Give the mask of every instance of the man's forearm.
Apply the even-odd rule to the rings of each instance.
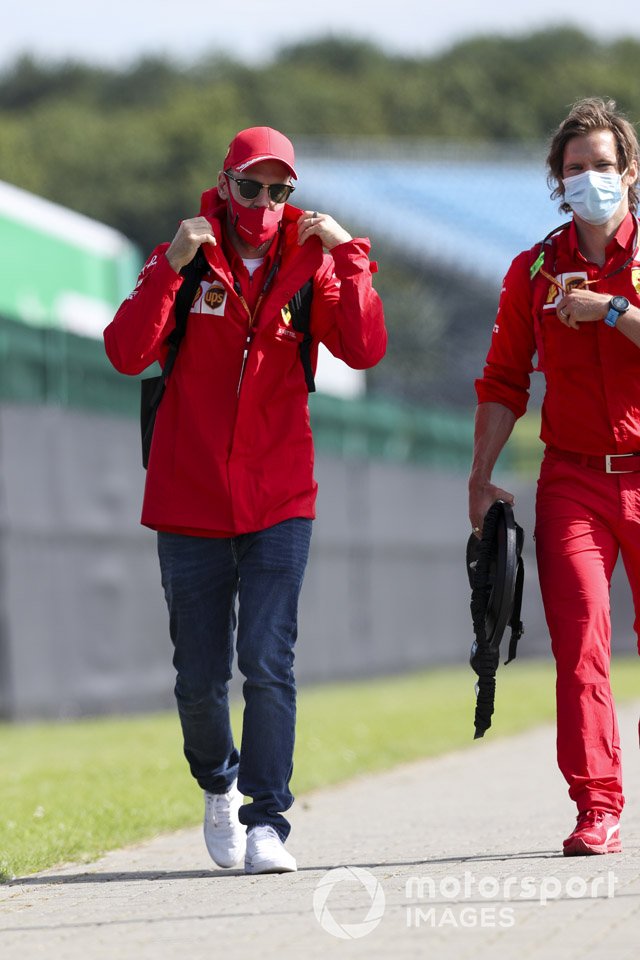
[[[474,441],[474,454],[470,477],[470,482],[486,482],[490,480],[494,466],[513,429],[516,419],[514,413],[507,407],[501,404],[492,402],[480,403],[476,410]]]
[[[469,480],[469,516],[474,532],[480,535],[485,514],[493,502],[500,499],[510,503],[514,502],[513,494],[491,483],[492,472],[499,455],[510,436],[517,418],[509,408],[501,404],[493,402],[486,402],[478,405],[476,413],[473,462]]]

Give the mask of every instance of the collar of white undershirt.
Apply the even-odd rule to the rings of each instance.
[[[252,277],[256,270],[264,263],[265,257],[261,257],[259,258],[254,258],[248,259],[242,258],[242,261],[248,272],[250,277]]]

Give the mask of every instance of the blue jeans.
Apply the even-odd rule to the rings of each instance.
[[[261,824],[272,824],[284,841],[291,827],[282,814],[294,801],[288,785],[292,774],[296,708],[296,690],[293,669],[298,603],[309,551],[312,520],[294,517],[261,531],[229,538],[207,538],[159,532],[158,547],[163,586],[170,616],[170,629],[177,675],[175,692],[184,740],[184,751],[192,774],[202,789],[214,793],[225,792],[237,776],[239,791],[252,800],[241,808],[240,820],[249,827]],[[241,750],[235,748],[229,719],[228,682],[231,678],[234,634],[237,625],[238,666],[243,676],[244,709]]]

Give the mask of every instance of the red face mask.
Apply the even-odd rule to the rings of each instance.
[[[273,211],[268,206],[258,207],[246,207],[239,204],[230,193],[228,198],[231,211],[231,222],[241,240],[253,247],[258,247],[275,236],[284,213],[284,205],[281,205],[279,210]]]

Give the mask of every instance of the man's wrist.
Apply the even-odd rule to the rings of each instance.
[[[613,296],[609,302],[608,310],[604,318],[604,321],[607,326],[616,327],[619,317],[628,311],[630,306],[629,300],[623,296]]]
[[[169,265],[173,271],[178,275],[184,264],[181,263],[178,258],[177,258],[167,250],[165,257]]]
[[[353,237],[345,231],[338,237],[334,238],[331,245],[325,244],[327,250],[331,252],[343,244],[351,242],[353,239]]]
[[[486,474],[478,474],[472,471],[468,480],[468,485],[469,489],[473,488],[474,489],[485,487],[489,487],[491,484],[491,476],[487,476]]]

